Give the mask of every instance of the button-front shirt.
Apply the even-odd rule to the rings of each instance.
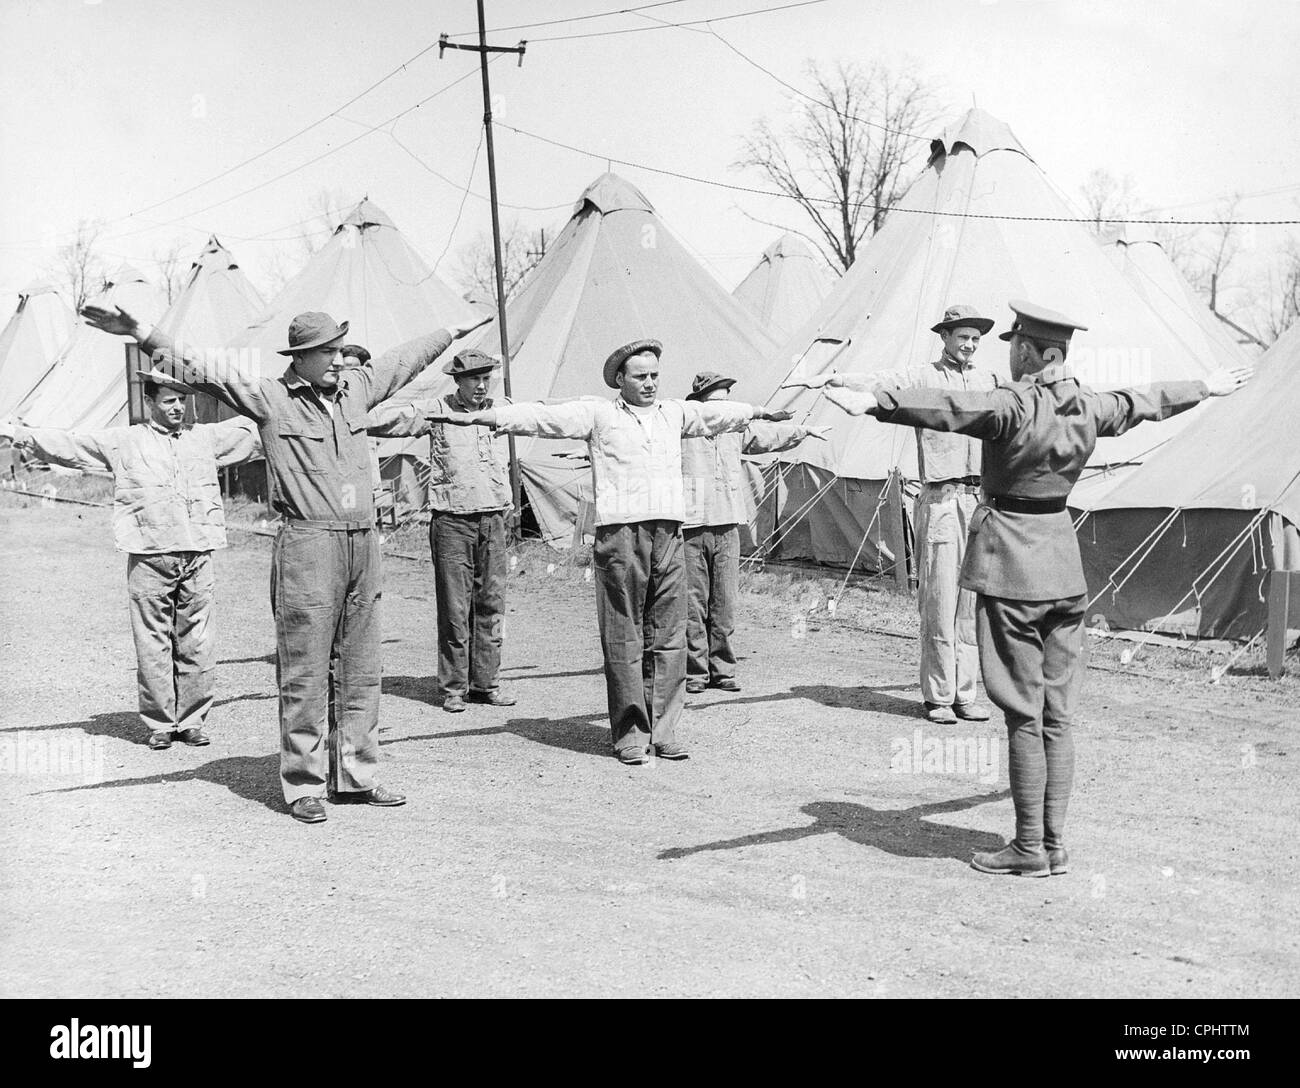
[[[1033,379],[1007,384],[985,394],[934,390],[878,390],[872,414],[885,421],[971,436],[983,442],[983,486],[987,496],[1042,500],[1066,499],[1093,451],[1097,438],[1121,435],[1141,422],[1161,420],[1196,406],[1209,394],[1204,381],[1168,382],[1133,389],[1099,392],[1081,386],[1065,366],[1047,368]],[[1068,510],[1055,513],[1017,513],[981,504],[972,519],[961,578],[962,587],[988,595],[1017,600],[1054,601],[1087,593],[1076,534]]]
[[[684,528],[732,526],[752,521],[754,516],[749,489],[744,486],[741,456],[785,451],[797,445],[810,433],[805,427],[755,420],[741,433],[729,432],[710,437],[682,439],[682,467],[684,484],[685,514]]]
[[[960,363],[945,352],[940,358],[928,364],[865,374],[845,374],[840,376],[846,388],[873,392],[879,389],[935,389],[954,392],[987,391],[998,387],[997,376],[970,363]],[[933,483],[981,476],[981,450],[979,441],[959,434],[950,434],[917,427],[916,434],[919,473],[922,483]]]
[[[434,511],[466,515],[500,511],[512,505],[508,460],[508,446],[505,438],[496,438],[488,428],[429,422],[425,417],[431,405],[418,402],[401,405],[383,404],[371,411],[367,419],[368,432],[374,437],[414,437],[428,435],[430,439],[429,507]],[[477,410],[462,400],[458,390],[445,396],[435,403],[449,411],[463,413]],[[493,408],[492,399],[487,397],[481,408]]]
[[[658,401],[641,421],[620,396],[610,400],[591,398],[555,405],[532,403],[506,405],[494,409],[498,429],[509,434],[586,440],[592,465],[597,526],[653,520],[684,521],[685,513],[681,439],[743,431],[753,418],[753,405],[733,402]]]
[[[374,524],[373,481],[366,417],[371,408],[394,395],[438,357],[453,341],[445,329],[410,341],[388,351],[365,366],[341,371],[331,403],[290,367],[277,379],[262,378],[259,370],[227,352],[189,348],[154,330],[141,343],[158,367],[199,390],[214,395],[257,423],[270,475],[273,510],[286,519],[311,521],[332,529],[369,528]]]
[[[115,482],[113,527],[116,548],[126,553],[147,555],[186,551],[206,552],[227,546],[223,506],[216,470],[261,455],[256,428],[245,419],[233,419],[213,424],[193,424],[172,432],[151,421],[123,428],[81,433],[56,429],[16,427],[14,445],[30,448],[44,460],[80,470],[105,468],[113,473]]]

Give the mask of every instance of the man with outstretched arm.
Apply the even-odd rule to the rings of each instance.
[[[192,350],[119,310],[87,306],[82,315],[105,332],[137,338],[157,368],[219,398],[258,425],[271,481],[271,505],[282,520],[272,554],[271,593],[276,629],[281,742],[280,773],[283,794],[294,818],[309,824],[326,820],[322,798],[387,807],[405,804],[405,797],[375,783],[379,760],[380,634],[378,606],[382,580],[366,419],[369,410],[411,381],[456,339],[489,320],[490,316],[422,336],[392,349],[365,366],[348,368],[341,351],[349,327],[318,311],[299,314],[289,325],[287,346],[277,352],[292,359],[279,378],[262,378],[259,362],[217,350]]]
[[[176,741],[195,747],[210,743],[205,727],[214,696],[215,632],[212,620],[215,592],[212,551],[227,547],[223,503],[216,470],[262,455],[257,433],[250,420],[234,419],[212,424],[185,424],[190,389],[145,373],[143,388],[147,419],[135,425],[87,432],[25,426],[0,420],[0,437],[11,437],[16,448],[30,450],[44,461],[75,469],[108,469],[114,476],[113,527],[116,549],[127,554],[127,582],[132,632],[136,652],[139,713],[151,750],[167,750]]]
[[[1204,381],[1171,382],[1101,393],[1080,385],[1066,362],[1072,334],[1087,328],[1053,310],[1013,300],[1014,324],[1001,338],[1010,342],[1011,384],[986,393],[929,390],[827,391],[827,398],[851,414],[870,414],[885,422],[964,434],[982,439],[984,499],[973,518],[960,583],[976,593],[977,636],[984,684],[992,701],[1004,712],[1008,733],[1010,783],[1016,818],[1015,836],[1004,850],[974,854],[971,865],[982,873],[1045,876],[1068,872],[1064,825],[1074,771],[1073,725],[1076,701],[1086,665],[1083,632],[1087,595],[1076,535],[1065,503],[1100,437],[1118,436],[1143,421],[1158,421],[1189,409],[1210,396],[1226,396],[1241,387],[1252,373],[1248,368],[1218,371]]]
[[[735,653],[731,643],[739,585],[740,523],[752,520],[745,507],[741,455],[789,451],[808,437],[823,439],[829,428],[753,421],[744,431],[682,439],[682,455],[685,502],[684,542],[688,592],[687,647],[687,694],[698,694],[710,686],[729,692],[739,692]],[[711,371],[696,375],[687,401],[713,402],[727,400],[736,380]]]
[[[683,707],[686,676],[686,592],[682,524],[685,515],[681,439],[742,430],[754,419],[784,421],[792,414],[740,403],[657,400],[662,344],[647,338],[617,348],[604,363],[604,382],[620,394],[611,400],[591,398],[556,405],[516,404],[467,413],[439,410],[429,413],[430,421],[492,427],[511,434],[586,441],[592,464],[597,524],[593,560],[597,575],[597,615],[604,658],[608,705],[614,753],[626,765],[646,764],[650,750],[665,760],[685,759],[689,754],[675,734]]]
[[[974,594],[959,585],[969,526],[981,492],[981,444],[970,436],[918,428],[915,433],[921,489],[915,504],[915,552],[920,638],[919,682],[925,714],[932,723],[951,724],[959,720],[986,721],[991,715],[977,699],[979,660],[976,642]],[[941,339],[942,349],[939,359],[923,365],[866,373],[834,373],[789,379],[782,388],[840,388],[867,391],[883,388],[923,388],[953,391],[988,391],[998,386],[996,375],[975,365],[974,358],[982,336],[995,324],[970,305],[952,304],[931,330]]]

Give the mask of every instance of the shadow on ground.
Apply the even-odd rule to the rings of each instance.
[[[54,794],[199,781],[223,786],[242,799],[257,802],[278,813],[285,812],[279,778],[279,754],[259,756],[236,756],[217,759],[197,767],[141,777],[112,780],[40,792]],[[160,759],[165,760],[173,749],[157,753]]]
[[[844,801],[819,801],[803,806],[800,811],[813,819],[814,823],[769,831],[688,847],[673,848],[659,853],[659,860],[673,860],[704,852],[728,850],[797,840],[817,835],[835,833],[856,844],[875,848],[898,857],[917,858],[950,858],[968,862],[972,852],[1001,849],[1005,844],[1001,836],[986,832],[931,822],[928,817],[966,810],[982,804],[1004,800],[1011,795],[1008,789],[996,793],[976,795],[898,810],[884,810]]]

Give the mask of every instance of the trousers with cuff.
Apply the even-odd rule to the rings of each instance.
[[[687,645],[688,649],[687,679],[713,683],[736,676],[736,658],[731,643],[734,627],[739,575],[740,542],[738,525],[693,527],[683,531],[688,589]]]
[[[679,521],[654,520],[597,527],[592,559],[596,572],[597,615],[602,647],[612,739],[615,753],[674,743],[685,700],[686,666],[686,582],[682,530]]]
[[[132,632],[136,655],[140,721],[152,732],[174,732],[203,727],[212,704],[215,660],[212,620],[214,584],[212,554],[204,551],[128,555],[127,578]]]
[[[280,775],[284,798],[289,804],[302,797],[366,791],[374,787],[379,758],[379,712],[381,688],[380,634],[381,562],[377,533],[371,528],[334,529],[288,521],[283,524],[272,548],[271,598],[276,627],[280,730]]]
[[[924,702],[943,707],[974,702],[977,696],[976,684],[980,669],[980,656],[976,640],[975,593],[959,585],[971,518],[978,503],[978,496],[956,484],[924,484],[915,504],[915,532],[918,585],[917,597],[920,622],[920,687]]]
[[[434,511],[430,523],[430,544],[435,576],[438,649],[437,672],[442,694],[463,696],[469,691],[489,693],[497,689],[499,682],[507,572],[506,513],[500,510],[474,514],[458,514]]]

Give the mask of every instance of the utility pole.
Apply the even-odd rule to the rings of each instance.
[[[527,44],[522,39],[516,47],[488,46],[486,40],[484,1],[477,0],[479,42],[477,46],[449,42],[445,32],[439,39],[439,59],[447,48],[479,52],[480,60],[489,183],[499,330],[503,375],[503,393],[507,400],[511,398],[510,354],[506,313],[506,308],[494,149],[492,112],[488,68],[488,53],[517,53],[520,67]],[[510,479],[513,505],[513,538],[519,540],[521,533],[521,483],[514,436],[508,437]]]

